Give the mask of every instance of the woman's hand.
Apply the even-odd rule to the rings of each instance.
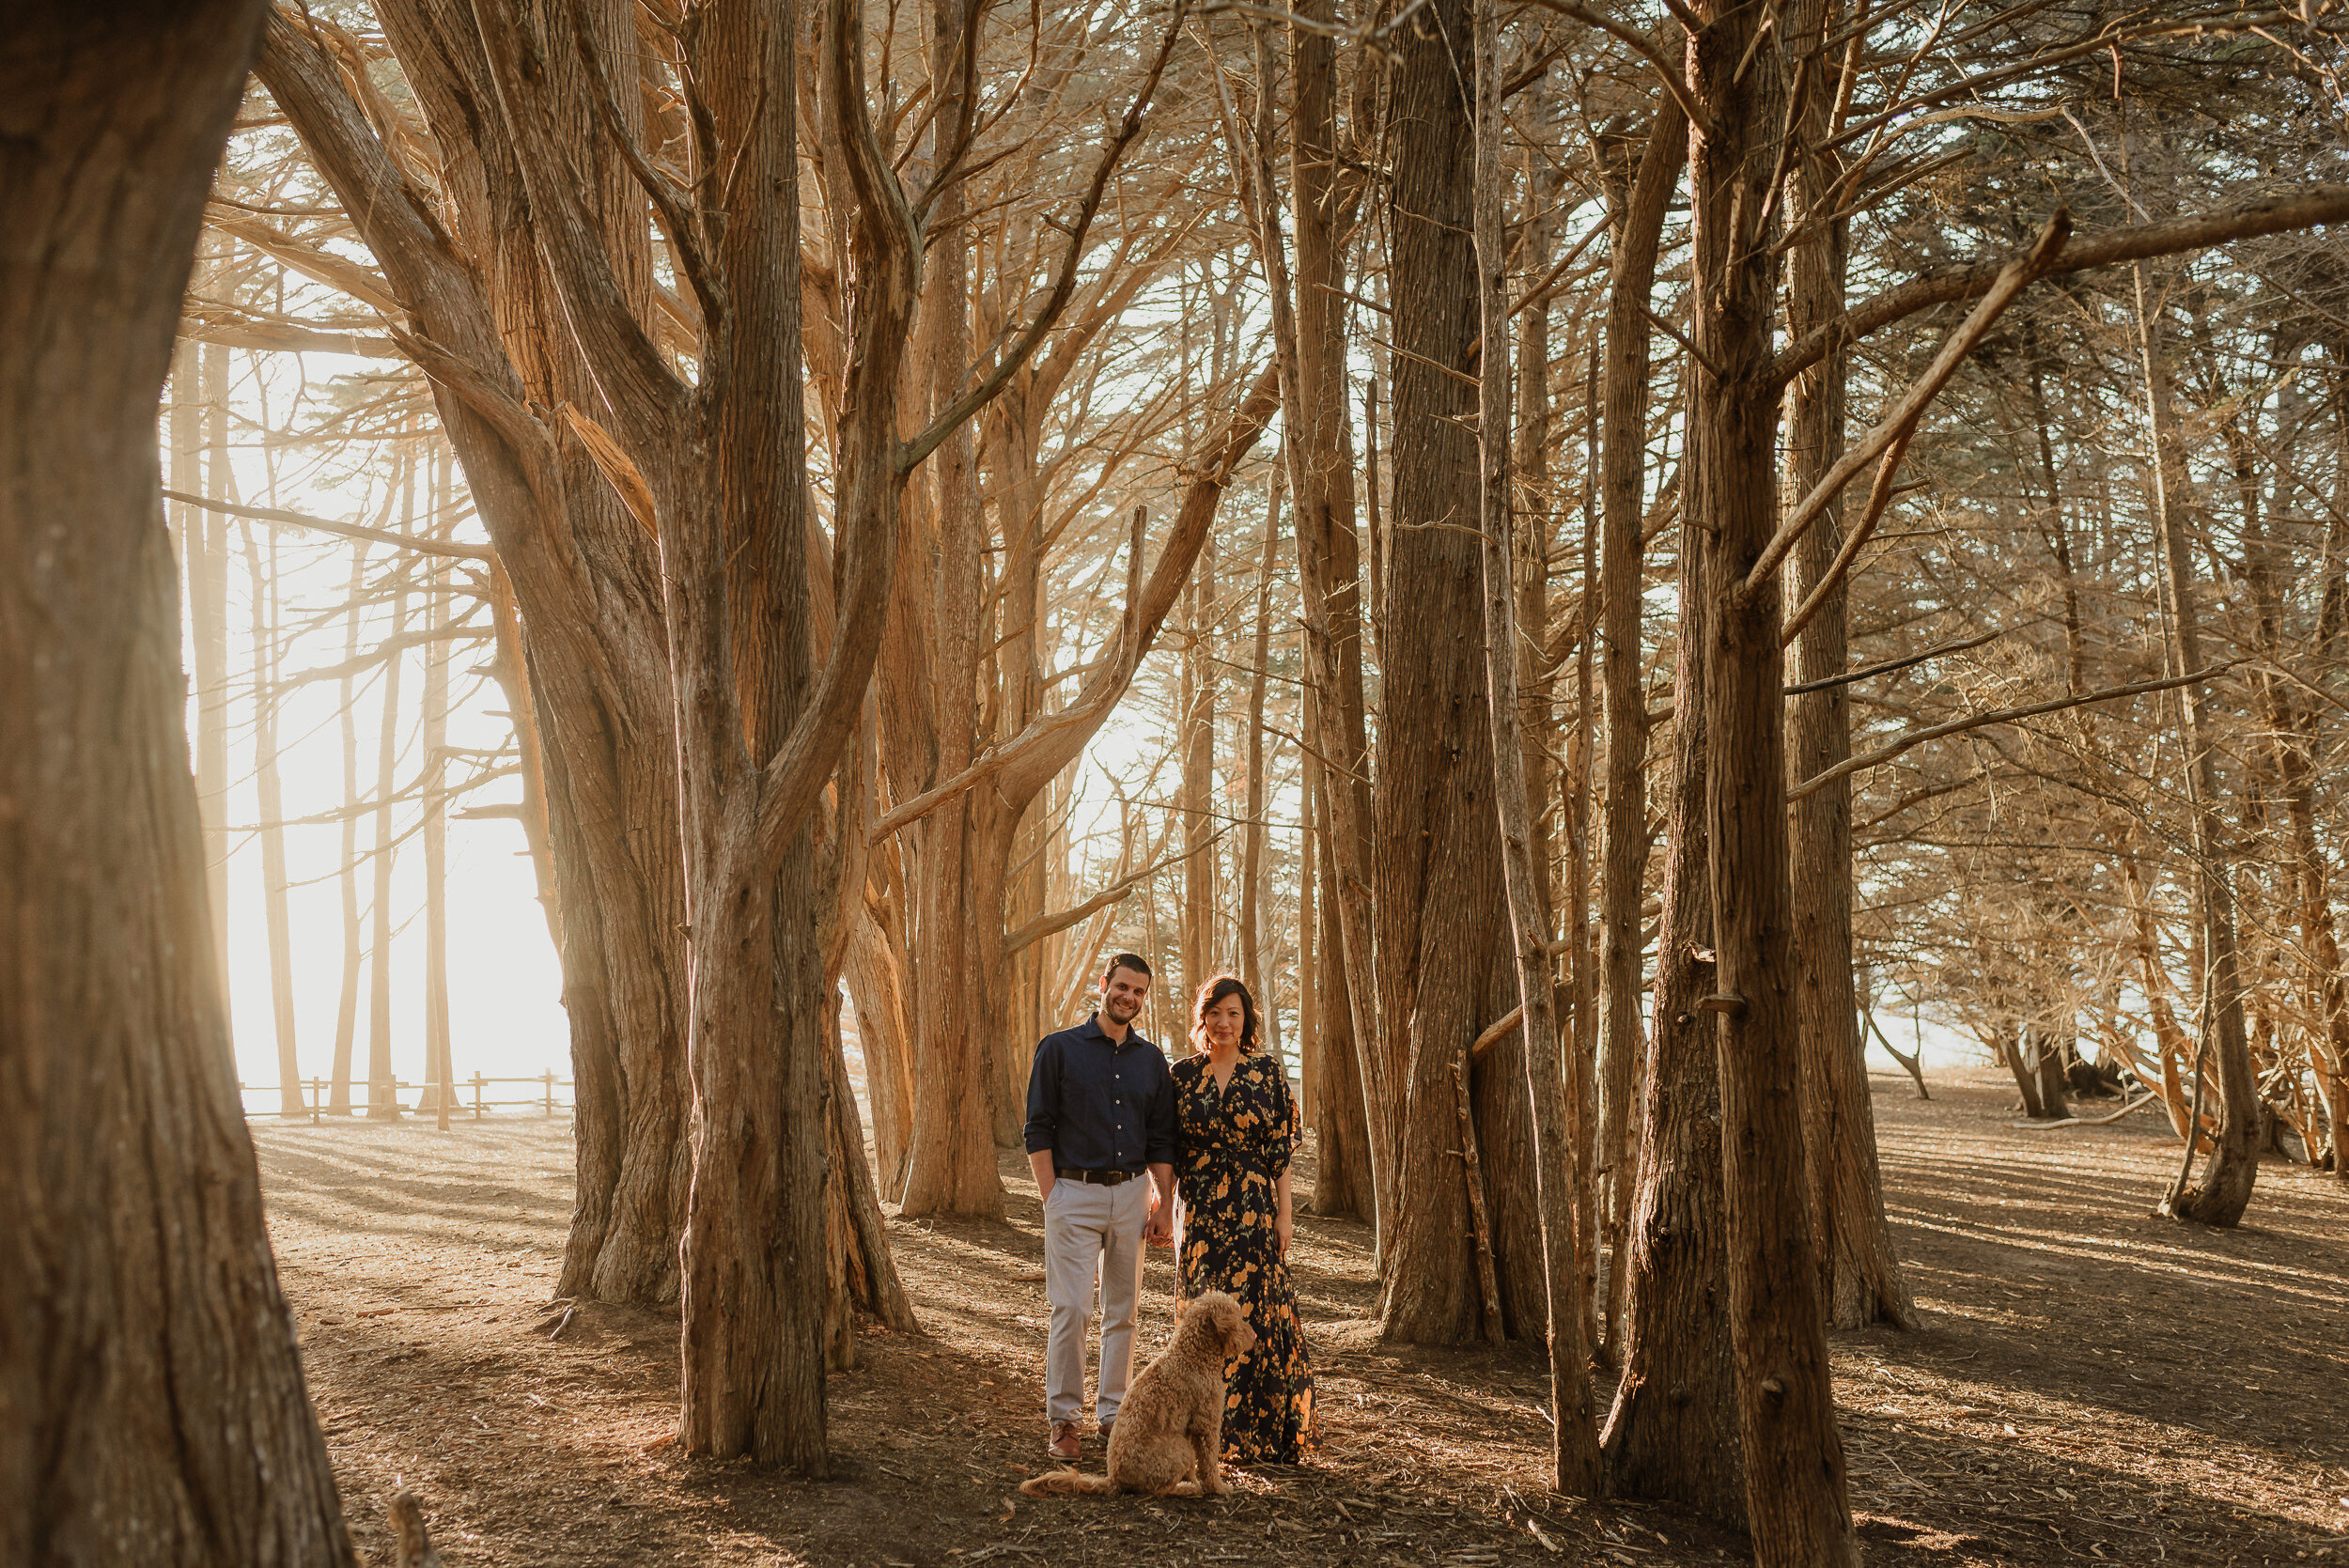
[[[1284,1210],[1275,1216],[1274,1225],[1279,1254],[1284,1260],[1289,1250],[1293,1234],[1293,1221],[1289,1213]]]

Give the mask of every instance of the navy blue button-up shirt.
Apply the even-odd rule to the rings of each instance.
[[[1138,1172],[1148,1164],[1171,1164],[1174,1157],[1175,1099],[1169,1065],[1159,1048],[1130,1027],[1123,1043],[1113,1043],[1101,1028],[1096,1013],[1080,1025],[1045,1036],[1036,1048],[1031,1071],[1025,1139],[1028,1153],[1052,1151],[1056,1167]]]

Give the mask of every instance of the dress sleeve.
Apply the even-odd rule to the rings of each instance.
[[[1284,1073],[1276,1058],[1268,1062],[1272,1089],[1268,1136],[1271,1157],[1271,1172],[1276,1181],[1288,1171],[1301,1137],[1301,1118]]]

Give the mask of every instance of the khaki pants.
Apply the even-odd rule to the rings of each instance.
[[[1047,1419],[1052,1422],[1078,1421],[1084,1405],[1084,1340],[1096,1299],[1097,1274],[1101,1325],[1096,1410],[1098,1422],[1113,1421],[1130,1381],[1151,1182],[1146,1174],[1113,1187],[1057,1179],[1045,1203],[1046,1279],[1050,1313],[1046,1375]]]

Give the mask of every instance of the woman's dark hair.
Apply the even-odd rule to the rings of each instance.
[[[1225,973],[1211,977],[1201,986],[1195,997],[1191,1014],[1191,1032],[1194,1047],[1203,1053],[1206,1050],[1204,1017],[1225,998],[1236,996],[1240,1000],[1243,1014],[1239,1046],[1241,1054],[1252,1054],[1259,1046],[1257,1013],[1251,991],[1237,976]]]

